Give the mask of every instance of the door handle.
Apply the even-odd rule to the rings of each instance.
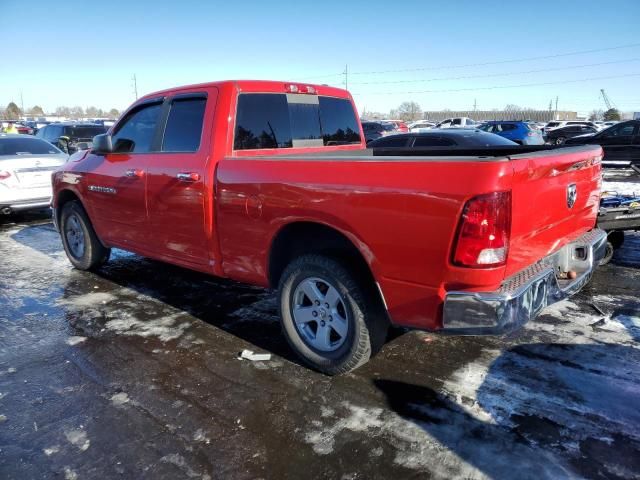
[[[125,172],[125,176],[131,178],[142,178],[144,175],[144,170],[140,169],[129,169]]]
[[[199,180],[200,180],[200,174],[196,172],[181,172],[176,175],[177,179],[184,182],[195,182]]]

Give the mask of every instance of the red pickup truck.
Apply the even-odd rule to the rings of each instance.
[[[137,100],[107,133],[94,138],[92,150],[76,153],[53,176],[54,219],[70,262],[78,269],[91,270],[106,262],[113,247],[207,273],[278,290],[283,332],[292,347],[307,364],[328,374],[344,373],[364,363],[384,343],[389,324],[461,334],[497,334],[512,330],[538,314],[542,308],[579,290],[589,279],[604,252],[606,235],[595,227],[601,178],[601,148],[596,146],[490,154],[486,152],[397,152],[380,156],[365,147],[364,136],[350,93],[327,86],[261,81],[224,81],[160,91]]]

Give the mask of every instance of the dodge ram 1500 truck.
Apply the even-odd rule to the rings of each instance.
[[[53,176],[55,221],[70,262],[78,269],[94,270],[107,261],[113,247],[211,274],[278,290],[283,332],[291,346],[308,365],[328,374],[347,372],[366,362],[383,345],[389,324],[459,334],[499,334],[517,328],[552,303],[573,294],[587,282],[604,251],[606,235],[595,227],[601,179],[601,147],[591,146],[536,151],[532,149],[499,153],[442,151],[385,152],[383,157],[367,149],[353,100],[347,91],[326,86],[260,81],[225,81],[165,90],[136,100],[107,134],[95,137],[91,151],[75,153]]]

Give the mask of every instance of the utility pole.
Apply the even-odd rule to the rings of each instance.
[[[20,94],[21,107],[22,115],[25,115],[24,106],[23,97],[23,93],[21,89]]]
[[[135,97],[136,101],[138,98],[137,83],[136,74],[134,74],[133,77],[133,84]]]
[[[558,96],[556,96],[555,103],[555,113],[554,120],[557,120],[558,112]]]
[[[473,109],[474,113],[476,112],[477,108],[477,102],[475,98],[474,99],[474,104]]]
[[[345,77],[344,83],[345,85],[345,89],[348,90],[348,66],[349,65],[345,64],[345,69],[343,73]]]

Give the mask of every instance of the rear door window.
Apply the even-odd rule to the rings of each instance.
[[[197,97],[177,99],[172,100],[162,142],[162,151],[169,152],[196,152],[200,146],[204,115],[206,104],[206,97],[202,96]]]
[[[461,119],[457,118],[452,120],[452,125],[461,125]]]

